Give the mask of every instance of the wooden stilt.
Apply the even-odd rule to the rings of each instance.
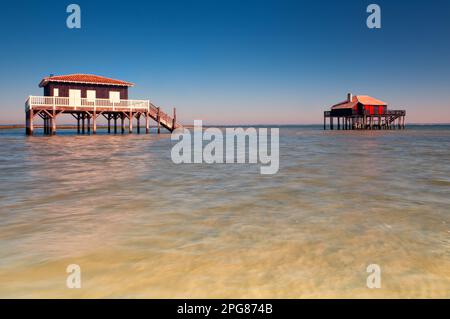
[[[56,133],[56,116],[57,116],[55,112],[53,112],[53,116],[50,118],[51,124],[51,135],[55,135]]]
[[[146,134],[149,134],[150,129],[149,124],[149,112],[146,112],[145,115],[146,132]]]
[[[88,112],[87,114],[87,133],[90,134],[91,132],[91,116]]]
[[[30,135],[29,132],[29,111],[25,111],[25,133],[26,135]]]
[[[108,132],[110,135],[111,131],[111,114],[108,114],[107,118],[108,124]]]
[[[30,109],[27,113],[28,125],[26,129],[26,134],[31,136],[32,134],[33,136],[34,126],[34,113],[33,109]]]
[[[129,133],[131,134],[133,130],[133,115],[132,111],[130,111],[129,116]]]
[[[118,114],[114,113],[113,115],[114,123],[114,134],[117,134],[117,122]]]
[[[172,128],[172,133],[176,128],[176,108],[173,108],[173,113]]]
[[[124,134],[125,132],[125,114],[122,113],[120,116],[121,118],[121,134]]]
[[[95,110],[94,109],[93,116],[93,134],[96,134],[97,130],[96,121],[97,115]]]
[[[84,112],[81,113],[82,127],[82,134],[85,134],[85,118],[86,116]]]
[[[137,121],[137,134],[140,134],[140,115],[141,117],[140,113],[137,113],[136,117]]]
[[[157,111],[157,124],[158,122],[157,133],[160,134],[161,132],[161,128],[160,130],[161,124],[160,109],[158,106]]]
[[[330,130],[334,130],[333,122],[333,118],[331,115],[330,117]]]

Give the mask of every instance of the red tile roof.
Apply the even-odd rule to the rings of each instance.
[[[382,101],[366,95],[358,95],[357,98],[358,102],[364,105],[384,106],[386,105],[388,104]]]
[[[356,97],[353,97],[353,98],[352,102],[348,102],[346,101],[336,104],[331,107],[331,109],[343,109],[352,108],[358,103]]]
[[[344,109],[353,108],[356,104],[360,103],[364,105],[382,106],[386,106],[388,104],[382,101],[366,95],[359,95],[357,96],[353,96],[353,98],[351,102],[346,101],[336,104],[331,107],[331,109]]]
[[[113,79],[101,76],[94,75],[88,74],[69,74],[71,75],[66,75],[50,76],[45,78],[40,82],[39,86],[42,87],[46,85],[50,82],[61,82],[91,84],[111,85],[124,86],[130,87],[134,85],[133,83],[120,80]]]

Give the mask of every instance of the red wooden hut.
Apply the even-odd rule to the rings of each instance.
[[[381,115],[387,113],[387,103],[367,95],[357,95],[353,96],[350,92],[346,101],[336,104],[331,107],[331,115],[334,116],[365,115]]]
[[[388,110],[388,106],[387,103],[367,95],[353,95],[349,93],[346,100],[332,106],[330,111],[324,111],[324,129],[326,129],[326,118],[330,118],[330,129],[334,129],[333,118],[337,118],[338,129],[356,129],[367,129],[380,128],[391,129],[396,127],[400,128],[404,128],[404,122],[406,111],[402,110]],[[397,120],[397,125],[394,124]]]

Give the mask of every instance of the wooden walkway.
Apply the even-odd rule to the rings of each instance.
[[[26,122],[26,134],[32,135],[34,130],[34,119],[37,115],[42,118],[44,122],[44,134],[56,134],[57,127],[56,122],[59,115],[64,114],[71,114],[77,121],[77,130],[78,134],[89,133],[97,134],[97,120],[99,116],[103,116],[107,120],[108,126],[108,133],[112,132],[117,133],[119,128],[118,123],[120,120],[120,129],[121,133],[125,133],[126,129],[126,121],[128,121],[128,132],[133,133],[133,119],[136,118],[137,123],[136,132],[141,133],[141,120],[145,121],[145,133],[149,134],[150,128],[150,119],[154,120],[157,124],[157,133],[161,133],[161,126],[171,132],[183,126],[176,121],[176,110],[174,107],[172,116],[167,114],[147,100],[124,100],[112,101],[108,99],[99,99],[91,100],[84,98],[53,97],[35,96],[30,96],[25,104]]]

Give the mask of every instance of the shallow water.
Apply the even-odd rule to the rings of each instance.
[[[54,137],[24,137],[22,130],[0,130],[0,297],[114,297],[191,298],[230,297],[260,298],[341,297],[450,297],[450,126],[422,127],[416,126],[403,131],[323,131],[318,127],[280,127],[280,169],[277,175],[259,175],[259,165],[174,165],[170,158],[171,143],[169,135],[117,135],[77,136],[65,131]],[[70,264],[80,264],[82,275],[82,289],[66,289],[66,267]],[[377,263],[382,269],[382,289],[368,289],[366,266]]]

